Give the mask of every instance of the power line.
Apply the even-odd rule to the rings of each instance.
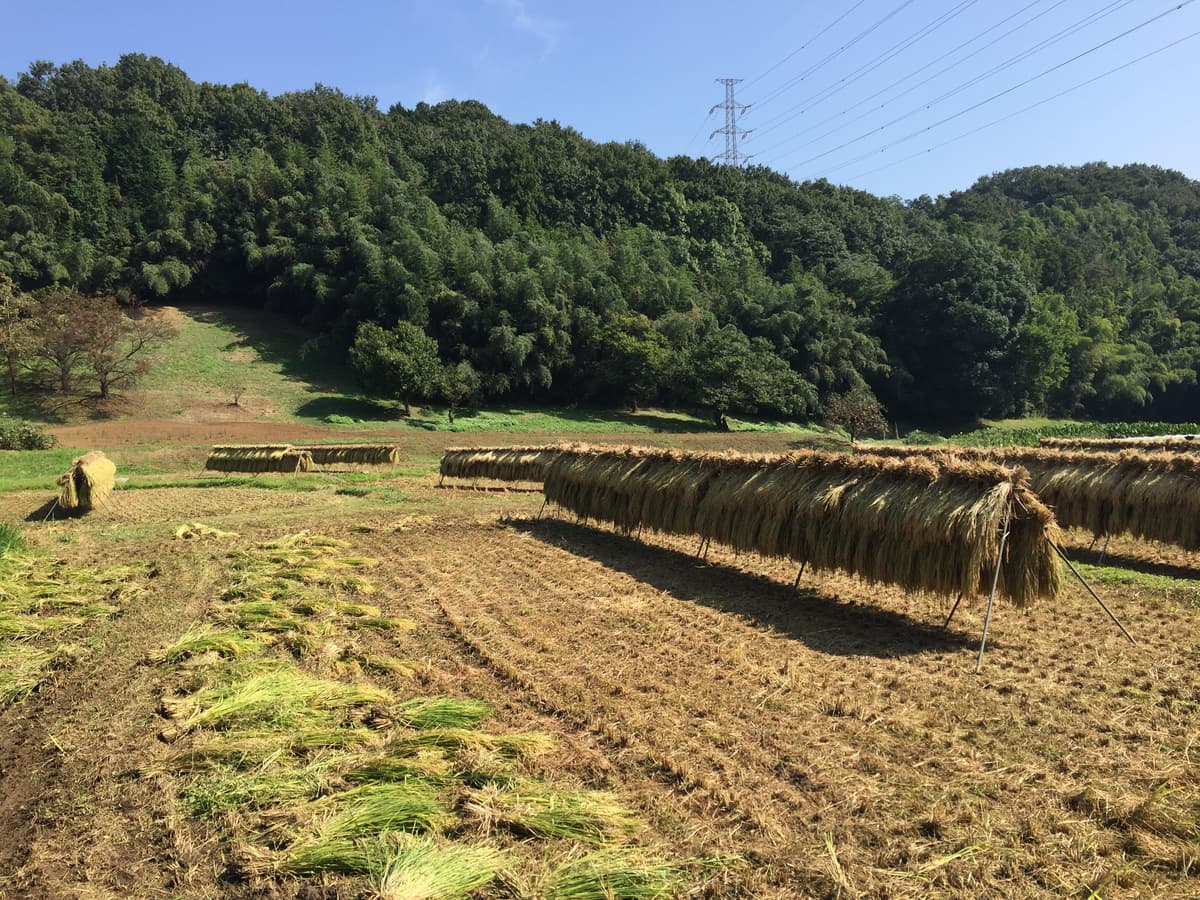
[[[889,169],[949,145],[1007,121],[1085,87],[1190,40],[1200,37],[1200,29],[1143,55],[1076,84],[1059,92],[985,124],[978,126],[925,149],[887,164],[856,174],[852,180]]]
[[[801,145],[796,150],[808,146],[885,108],[895,101],[977,56],[997,43],[1041,18],[1069,0],[1057,0],[1053,5],[1005,32],[984,46],[954,62],[862,114],[841,124]],[[955,54],[1021,15],[1045,0],[1033,0],[1025,6],[993,25],[932,60],[928,62],[849,107],[810,126],[814,129],[830,123],[859,108]],[[808,132],[798,132],[759,152],[764,154],[792,142]]]
[[[799,75],[794,77],[769,93],[754,104],[761,106],[778,96],[792,86],[804,80],[811,75],[868,36],[914,2],[914,0],[906,0],[897,7],[846,43],[817,62],[811,65]]]
[[[762,73],[744,84],[747,88],[755,84],[787,62],[818,40],[861,6],[867,0],[859,0],[852,7],[844,12],[814,36]]]
[[[711,118],[713,113],[712,108],[697,127],[695,131],[685,145],[685,151],[689,153]]]
[[[1106,6],[1086,16],[1047,38],[1003,61],[934,98],[918,105],[882,124],[845,141],[830,149],[795,164],[792,168],[807,165],[871,137],[892,126],[929,110],[950,98],[1006,70],[1039,52],[1062,41],[1135,1],[1131,0],[1115,0]],[[1073,57],[1003,92],[1000,96],[1079,58]],[[835,129],[796,148],[793,153],[839,130]],[[1089,53],[1106,45],[1111,40],[1093,48],[1082,55]],[[1140,28],[1156,19],[1150,19],[1133,29]],[[1180,7],[1187,5],[1195,0],[1185,0]],[[1125,32],[1112,39],[1116,40],[1130,32]],[[1175,11],[1171,9],[1159,16]]]
[[[1041,72],[958,111],[932,124],[916,130],[888,144],[829,169],[825,170],[825,174],[847,167],[921,135],[1013,92],[1146,27],[1151,24],[1196,2],[1196,0],[1184,0],[1174,6],[1124,31]],[[840,147],[798,164],[803,165],[827,155]]]
[[[974,5],[979,0],[961,0],[957,6],[937,17],[915,32],[833,84],[826,87],[785,111],[767,120],[759,130],[760,134],[772,131],[835,95],[902,53]],[[797,110],[801,111],[793,115],[787,115]]]

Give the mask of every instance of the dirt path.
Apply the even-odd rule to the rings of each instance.
[[[75,636],[87,651],[81,660],[27,700],[0,713],[0,818],[0,896],[30,898],[155,896],[196,896],[201,892],[188,888],[188,869],[201,863],[193,847],[174,833],[171,801],[143,771],[160,753],[157,731],[158,674],[143,663],[146,653],[176,638],[195,616],[211,587],[212,568],[191,547],[155,548],[156,574],[146,580],[146,590],[90,635]]]

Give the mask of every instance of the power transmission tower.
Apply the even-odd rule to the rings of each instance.
[[[739,130],[737,123],[739,115],[745,114],[751,105],[736,103],[734,86],[743,79],[731,78],[717,78],[717,82],[725,85],[725,101],[714,105],[710,110],[710,114],[718,109],[723,109],[725,116],[725,127],[714,130],[709,136],[710,140],[718,134],[725,134],[725,153],[714,156],[714,160],[719,159],[726,165],[738,165],[742,162],[751,158],[750,155],[740,154],[738,150],[738,138],[749,134],[751,130]]]

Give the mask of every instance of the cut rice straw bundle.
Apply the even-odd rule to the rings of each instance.
[[[1019,606],[1057,595],[1061,585],[1054,546],[1059,536],[1052,515],[1027,485],[1025,473],[988,462],[942,458],[890,459],[800,451],[786,456],[762,457],[625,448],[560,451],[545,472],[545,498],[585,518],[610,522],[626,532],[642,527],[671,534],[692,534],[744,551],[793,559],[819,570],[838,570],[908,590],[977,597],[989,593],[996,564],[1000,560],[999,595]],[[1007,523],[1010,533],[1001,559],[1000,547]]]
[[[343,445],[307,445],[293,448],[310,453],[313,463],[320,466],[333,465],[397,465],[400,461],[400,449],[397,445],[387,444],[347,444]]]
[[[542,482],[546,466],[555,458],[561,448],[551,446],[526,448],[450,448],[444,452],[440,467],[440,476],[466,479],[484,479],[514,482]]]
[[[397,842],[382,860],[377,883],[378,897],[382,900],[459,900],[493,881],[505,862],[504,853],[486,846],[473,847],[434,843],[428,839],[408,838]]]
[[[61,489],[57,504],[63,509],[84,512],[94,509],[102,504],[114,490],[116,466],[100,451],[92,451],[73,460],[71,467],[57,481]]]
[[[222,472],[259,473],[277,472],[286,473],[312,472],[315,467],[312,454],[305,450],[286,445],[221,445],[213,447],[205,463],[205,470]]]
[[[597,850],[560,866],[549,875],[538,894],[548,900],[611,900],[616,897],[631,900],[663,900],[678,896],[683,892],[687,882],[685,873],[675,866],[632,849]]]
[[[1084,528],[1097,537],[1109,534],[1128,534],[1141,539],[1161,541],[1192,550],[1200,550],[1200,456],[1188,453],[1123,451],[1119,452],[1090,452],[1018,447],[1014,448],[935,448],[922,451],[932,457],[957,459],[966,463],[983,462],[1022,467],[1029,472],[1029,485],[1052,510],[1060,526]],[[876,447],[871,452],[912,455],[913,447]]]
[[[1200,434],[1182,434],[1167,436],[1131,438],[1061,438],[1045,437],[1039,439],[1039,447],[1062,451],[1076,451],[1111,452],[1125,450],[1134,450],[1156,452],[1191,452],[1200,453]]]

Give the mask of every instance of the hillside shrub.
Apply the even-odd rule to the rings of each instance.
[[[57,443],[56,439],[42,428],[30,422],[0,417],[0,450],[45,450],[54,447]]]

